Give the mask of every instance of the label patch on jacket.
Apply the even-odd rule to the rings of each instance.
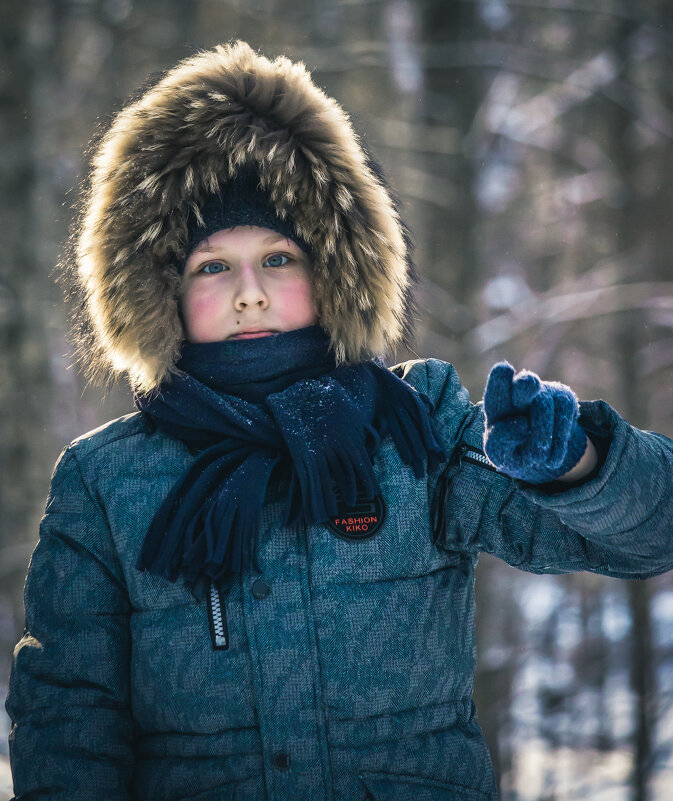
[[[334,487],[337,504],[338,514],[328,520],[325,524],[332,532],[341,538],[353,541],[363,540],[371,536],[381,528],[385,519],[386,507],[382,496],[378,495],[372,500],[364,500],[364,491],[358,490],[355,506],[347,506],[339,489]]]

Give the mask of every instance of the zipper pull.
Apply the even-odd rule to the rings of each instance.
[[[220,592],[215,583],[211,581],[208,603],[208,607],[209,625],[213,650],[224,650],[229,648],[229,642],[224,594]]]

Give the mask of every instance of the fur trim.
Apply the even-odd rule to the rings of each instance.
[[[188,214],[245,164],[253,164],[280,217],[291,210],[298,233],[314,249],[313,282],[320,323],[329,332],[337,362],[353,362],[379,355],[402,342],[408,344],[416,313],[411,289],[419,281],[410,257],[411,240],[380,168],[368,155],[341,107],[314,84],[304,65],[281,56],[272,61],[254,52],[246,42],[238,41],[188,57],[117,115],[96,149],[79,222],[72,239],[74,288],[80,299],[77,309],[79,356],[94,381],[108,373],[126,373],[135,391],[151,391],[172,372],[185,336],[177,308],[181,280],[178,265],[184,260]]]

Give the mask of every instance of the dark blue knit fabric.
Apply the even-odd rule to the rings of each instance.
[[[312,251],[307,242],[297,234],[292,216],[288,215],[284,220],[279,217],[266,192],[260,188],[258,173],[250,168],[244,168],[234,179],[222,185],[219,191],[207,197],[200,206],[201,222],[192,213],[188,223],[188,232],[187,253],[191,252],[199,243],[217,231],[247,225],[253,225],[276,231],[291,239],[311,257]]]
[[[318,377],[335,369],[336,360],[329,347],[329,338],[322,326],[314,325],[270,337],[241,340],[230,340],[205,343],[183,343],[177,368],[189,374],[210,388],[227,395],[233,395],[255,403],[263,403],[267,395],[282,391],[298,380]]]
[[[277,467],[289,474],[290,480],[284,525],[320,523],[337,514],[336,486],[349,506],[354,506],[359,488],[369,501],[381,493],[371,461],[386,433],[391,435],[402,459],[420,480],[425,474],[425,458],[432,469],[448,457],[438,441],[430,415],[432,402],[374,360],[336,367],[328,352],[329,335],[318,325],[262,338],[185,346],[178,365],[180,373],[148,395],[134,397],[136,407],[153,418],[158,427],[201,452],[158,509],[147,534],[137,567],[175,582],[180,574],[196,599],[201,600],[211,579],[223,588],[234,574],[256,567],[256,543],[260,513],[271,476]]]
[[[484,410],[486,421],[484,436],[484,451],[494,465],[512,477],[534,484],[544,484],[562,476],[578,463],[586,449],[587,435],[578,423],[579,407],[577,397],[569,387],[557,382],[542,382],[536,374],[526,370],[520,371],[515,378],[513,366],[505,361],[494,365],[490,372],[484,395]]]

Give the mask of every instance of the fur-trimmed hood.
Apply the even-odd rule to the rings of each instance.
[[[154,388],[172,372],[185,335],[177,308],[189,217],[208,196],[246,165],[253,165],[280,217],[290,212],[298,232],[314,252],[313,283],[320,323],[329,332],[337,362],[352,362],[378,355],[402,342],[408,344],[415,316],[412,288],[418,280],[410,255],[410,238],[379,166],[369,157],[341,107],[314,84],[304,65],[280,56],[272,61],[254,52],[246,42],[238,41],[185,59],[118,115],[96,149],[79,221],[73,236],[75,286],[80,298],[78,306],[78,355],[93,379],[112,373],[126,373],[134,389],[143,392]]]

